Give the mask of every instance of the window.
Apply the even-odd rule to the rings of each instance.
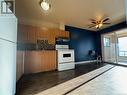
[[[104,47],[110,47],[110,38],[104,37]]]
[[[127,37],[120,37],[119,39],[118,37],[118,41],[119,51],[119,56],[126,56],[127,58]]]

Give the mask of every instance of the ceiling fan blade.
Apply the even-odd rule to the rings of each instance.
[[[90,19],[90,21],[96,22],[96,20],[94,19]]]
[[[96,27],[95,26],[95,25],[89,25],[88,28]]]
[[[105,24],[112,24],[110,23],[102,23]]]
[[[97,23],[93,21],[91,23],[95,24]]]
[[[111,19],[107,18],[102,21],[105,22]]]

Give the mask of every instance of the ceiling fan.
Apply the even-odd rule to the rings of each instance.
[[[95,27],[96,29],[100,29],[103,25],[108,25],[112,23],[106,22],[110,20],[109,18],[106,18],[101,20],[90,19],[91,23],[88,28],[92,28]]]

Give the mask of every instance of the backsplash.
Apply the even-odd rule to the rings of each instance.
[[[37,44],[29,43],[24,43],[26,44],[21,43],[17,43],[17,50],[55,50],[55,45],[54,44],[50,44],[49,45],[48,40],[37,40]]]
[[[54,44],[50,44],[49,45],[48,40],[37,40],[37,49],[40,50],[55,50],[55,45]]]

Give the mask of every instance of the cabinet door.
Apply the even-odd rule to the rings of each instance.
[[[18,43],[27,43],[27,38],[28,34],[27,33],[28,29],[25,25],[19,24],[18,25],[18,30],[17,39]]]
[[[25,73],[25,74],[32,73],[37,73],[42,71],[42,70],[41,66],[42,68],[41,64],[41,60],[42,60],[41,56],[41,52],[31,51],[27,51],[25,54],[25,61],[24,65],[25,69],[24,67]]]
[[[67,31],[59,30],[58,36],[56,37],[68,37],[69,39],[69,32]]]
[[[40,28],[38,28],[37,31],[37,40],[49,39],[48,38],[48,32],[47,31]]]
[[[60,30],[58,29],[54,29],[54,33],[55,37],[56,38],[60,36]]]
[[[48,40],[49,44],[55,44],[55,38],[56,34],[55,33],[55,29],[49,29],[48,32]]]
[[[56,69],[56,51],[37,51],[39,52],[35,51],[28,51],[25,53],[25,57],[24,70],[25,74],[31,73],[35,73],[47,71],[51,71]]]
[[[17,67],[16,70],[16,80],[18,81],[21,77],[23,74],[23,59],[24,55],[23,51],[17,51],[17,55],[16,66]]]
[[[37,28],[36,27],[28,26],[28,42],[30,43],[34,43],[35,45],[37,41],[35,40],[37,40],[36,37],[37,32],[36,34],[37,31]]]
[[[56,69],[56,52],[55,51],[51,51],[49,52],[43,52],[42,55],[42,70],[45,71],[51,71]]]
[[[7,42],[9,41],[0,40],[0,95],[14,95],[15,91],[16,79],[16,45],[15,43]]]
[[[70,34],[69,31],[65,31],[65,37],[69,38],[70,35],[68,34]]]

